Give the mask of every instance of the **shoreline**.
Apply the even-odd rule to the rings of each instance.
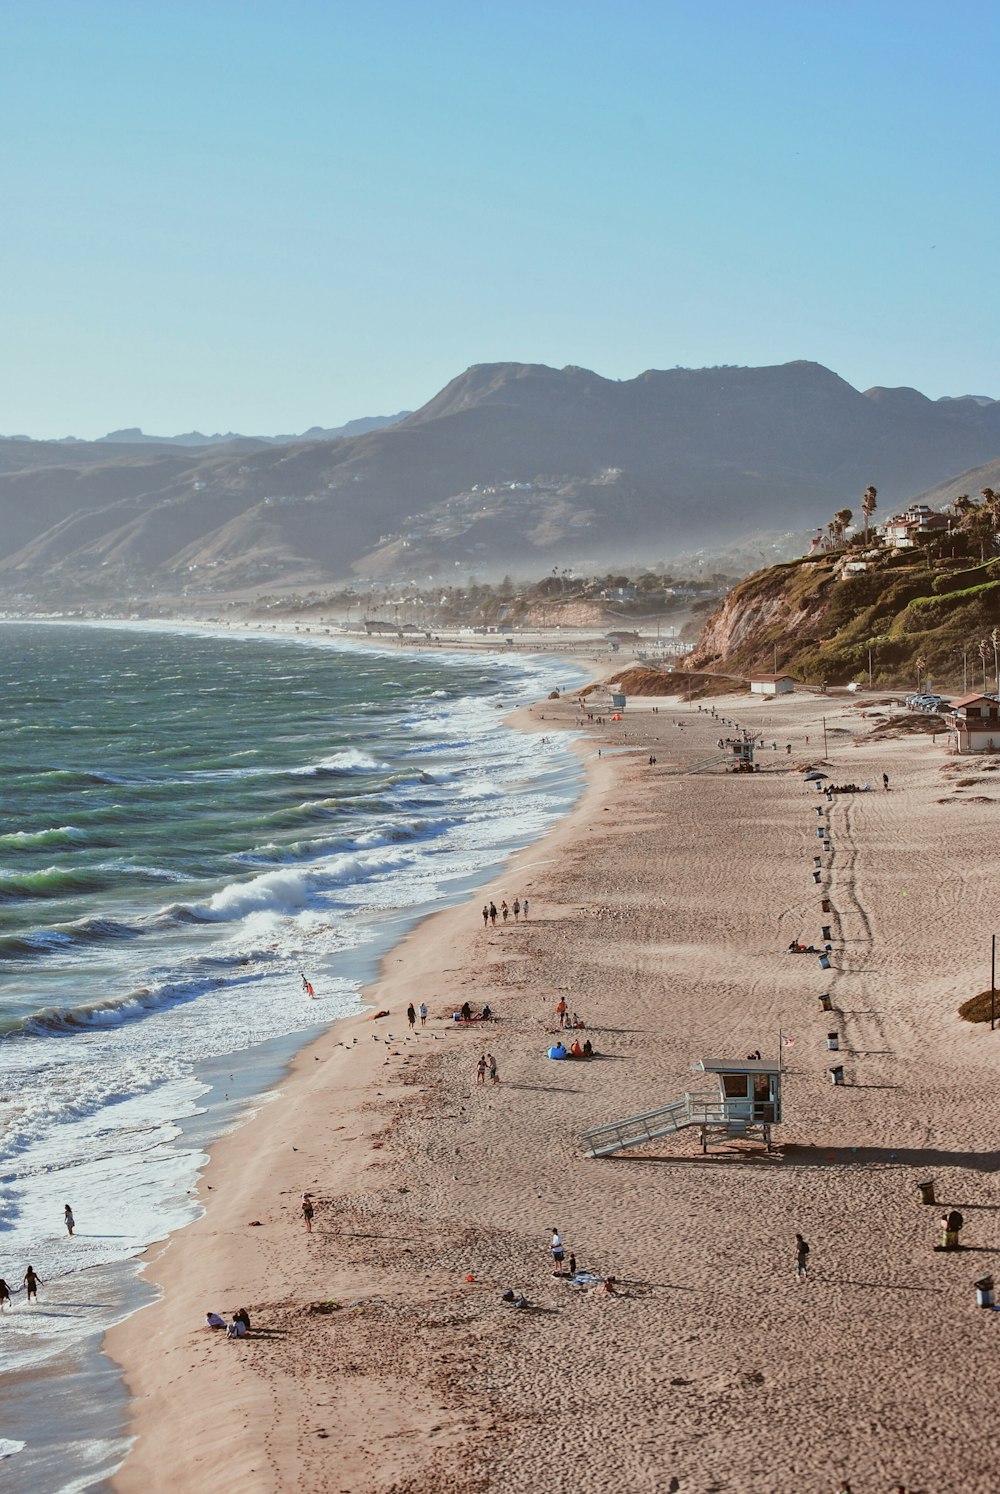
[[[233,1123],[232,1112],[235,1104],[243,1114],[236,1122],[238,1128],[246,1113],[261,1107],[282,1084],[275,1082],[275,1074],[284,1074],[290,1063],[289,1052],[275,1054],[269,1050],[250,1050],[241,1061],[246,1070],[243,1084],[236,1083],[235,1090],[243,1093],[242,1101],[234,1091],[233,1075],[220,1077],[222,1069],[232,1067],[232,1063],[221,1058],[208,1066],[219,1071],[211,1082],[220,1093],[213,1105],[221,1114],[214,1120],[197,1116],[191,1118],[190,1127],[199,1136],[194,1148],[197,1152],[205,1143],[206,1135],[210,1138],[210,1145],[228,1130]],[[353,972],[367,985],[371,985],[371,973],[379,961],[380,951],[386,948],[388,939],[397,945],[402,930],[427,916],[427,908],[407,905],[401,908],[401,919],[393,915],[378,914],[374,919],[375,938],[362,969]],[[570,803],[579,792],[579,775],[572,758],[563,756],[559,759],[565,766],[558,770],[553,769],[550,778],[539,778],[554,813],[558,802],[564,797]],[[497,699],[511,701],[530,699],[530,691],[539,688],[541,680],[546,676],[554,674],[554,667],[550,668],[542,661],[544,667],[540,670],[529,664],[527,674],[519,668],[514,672],[517,679],[530,681],[527,693],[523,687],[510,688],[509,678],[501,671],[489,669],[485,673],[497,679]],[[142,1277],[136,1273],[136,1256],[122,1261],[112,1268],[122,1273],[121,1292],[112,1292],[112,1298],[107,1298],[111,1284],[105,1282],[103,1290],[97,1293],[102,1302],[120,1297],[126,1304],[141,1299],[150,1289]],[[19,1457],[12,1458],[10,1471],[13,1476],[30,1479],[33,1468],[38,1461],[40,1448],[42,1459],[46,1456],[49,1440],[43,1428],[38,1428],[39,1440],[36,1444],[34,1426],[30,1424],[27,1442],[27,1455],[23,1460]],[[477,881],[495,875],[488,862],[485,867],[475,870],[468,869],[468,878],[464,874],[458,879],[445,877],[441,889],[441,901],[464,896],[462,888],[470,884],[469,877]],[[293,1050],[316,1040],[317,1035],[330,1030],[328,1018],[326,1026],[316,1023],[311,1033],[289,1033],[287,1037],[276,1039],[277,1049]],[[495,845],[490,855],[503,858],[509,844],[520,845],[523,841],[523,835],[518,835],[516,826],[509,835],[500,825]],[[523,777],[532,782],[541,770],[532,769],[521,746],[518,742],[512,749],[512,761],[524,761]],[[50,1382],[58,1373],[60,1363],[70,1364],[69,1357],[64,1355],[63,1360],[49,1363],[44,1370],[44,1378]],[[99,1362],[106,1384],[117,1378],[117,1371],[105,1357]],[[96,1427],[93,1434],[95,1451],[99,1445],[110,1445],[110,1422],[107,1433]],[[78,1475],[82,1475],[86,1465],[84,1458],[90,1455],[90,1447],[85,1452],[82,1439],[78,1446]],[[93,1340],[93,1357],[97,1359],[101,1352],[102,1333],[99,1328],[91,1336]],[[351,652],[358,659],[362,651],[353,647],[352,641],[346,639],[339,647],[339,653]],[[325,640],[318,638],[305,638],[300,640],[310,649],[321,648]],[[78,1393],[71,1375],[64,1384],[63,1393],[68,1396]],[[263,637],[263,642],[281,642],[281,638],[273,639],[269,633],[262,634],[247,634],[247,641]],[[30,1389],[34,1370],[26,1365],[23,1382],[26,1392]],[[165,1217],[161,1213],[159,1224],[161,1230],[170,1227],[169,1216]],[[161,626],[156,630],[180,633],[181,629],[172,624],[166,630]],[[194,1184],[198,1181],[192,1170],[190,1198],[194,1198]],[[263,1076],[259,1071],[261,1065],[270,1066],[271,1072]],[[196,630],[205,635],[209,631],[200,623],[195,625]],[[83,1475],[80,1479],[81,1486],[92,1486]],[[87,1308],[101,1305],[95,1297],[95,1302],[87,1302]],[[464,866],[468,858],[459,856],[459,865]],[[226,1091],[224,1106],[220,1102],[223,1087]],[[485,724],[491,732],[494,728],[491,720]],[[360,993],[364,988],[355,982],[355,989]],[[59,1418],[53,1418],[50,1412],[49,1423],[54,1424]],[[39,1475],[47,1486],[48,1475]],[[31,1417],[21,1416],[21,1420],[30,1423]],[[41,1268],[47,1279],[51,1273],[44,1271],[44,1261]],[[110,1320],[110,1309],[105,1314],[105,1322]],[[28,1407],[34,1402],[29,1395]],[[20,1431],[19,1436],[23,1438],[26,1431]],[[231,630],[226,630],[227,636],[232,636]],[[83,1306],[74,1302],[73,1307]],[[80,1393],[84,1394],[81,1381]],[[492,718],[492,707],[488,713]],[[116,1425],[114,1432],[120,1432]]]
[[[381,1019],[373,1042],[373,1015],[387,1001],[394,1001],[394,1044],[404,1047],[405,1011],[409,985],[416,970],[431,984],[440,940],[469,927],[468,899],[425,915],[379,958],[377,977],[360,989],[365,1011],[338,1019],[294,1054],[261,1108],[253,1109],[211,1145],[197,1184],[201,1216],[142,1252],[142,1280],[159,1295],[105,1334],[104,1351],[119,1368],[130,1397],[130,1436],[136,1439],[122,1465],[108,1479],[110,1489],[125,1491],[145,1487],[164,1457],[175,1458],[174,1431],[163,1425],[171,1400],[164,1381],[163,1361],[185,1355],[190,1340],[188,1323],[176,1334],[169,1320],[176,1301],[190,1299],[191,1255],[202,1233],[212,1240],[225,1233],[234,1259],[226,1265],[233,1275],[257,1242],[240,1233],[245,1197],[243,1190],[224,1204],[205,1195],[218,1189],[209,1177],[242,1170],[253,1127],[261,1131],[287,1126],[298,1107],[315,1101],[317,1088],[337,1084],[340,1102],[335,1130],[358,1129],[351,1155],[339,1157],[331,1174],[329,1159],[312,1161],[312,1169],[325,1168],[324,1181],[304,1179],[325,1193],[359,1183],[371,1148],[380,1149],[384,1117],[372,1103],[372,1089],[384,1080],[391,1020]],[[582,791],[569,811],[537,841],[505,857],[503,877],[508,881],[550,857],[573,832],[573,818],[590,812],[611,770],[593,759],[589,742],[573,744],[585,770]],[[282,1221],[273,1209],[249,1230],[281,1224],[285,1234],[301,1231],[297,1203],[304,1186],[277,1189],[293,1199]],[[225,1456],[226,1477],[261,1480],[259,1448],[242,1457],[230,1448]],[[267,1156],[263,1184],[258,1171],[251,1188],[251,1198],[271,1182],[277,1187],[288,1159]],[[545,730],[544,711],[536,727],[530,720],[534,707],[516,709],[504,717],[504,724],[523,731]],[[427,996],[431,1014],[427,1037],[449,1039],[452,1030]],[[255,1293],[233,1286],[229,1293],[242,1300],[218,1311],[231,1312]],[[254,1403],[245,1380],[240,1376],[239,1407]],[[204,1416],[206,1437],[219,1411],[214,1402]],[[531,897],[532,878],[525,874],[517,884]],[[148,1356],[151,1344],[157,1362],[149,1376]],[[592,661],[575,658],[569,661],[586,670]],[[188,1477],[215,1477],[192,1469]],[[200,1330],[206,1308],[194,1317]],[[405,973],[392,970],[395,964],[406,964]],[[457,1032],[459,1043],[470,1034]],[[266,1414],[260,1404],[254,1414]]]
[[[675,1476],[684,1492],[825,1494],[845,1477],[861,1490],[909,1484],[987,1494],[995,1481],[986,1438],[992,1321],[974,1306],[970,1284],[996,1251],[995,1150],[988,1114],[996,1059],[989,1032],[958,1022],[954,1007],[979,979],[971,947],[991,903],[990,857],[982,838],[994,812],[925,741],[872,738],[856,703],[803,698],[763,703],[729,697],[712,707],[792,740],[793,753],[765,753],[753,778],[690,773],[715,747],[715,718],[675,701],[634,703],[619,731],[594,727],[576,749],[619,748],[591,761],[580,803],[499,878],[495,896],[530,893],[531,921],[483,932],[476,899],[427,918],[386,959],[370,994],[392,1019],[354,1019],[301,1052],[272,1105],[216,1146],[204,1175],[205,1215],[162,1247],[148,1269],[164,1296],[108,1335],[108,1349],[125,1362],[139,1440],[111,1483],[125,1494],[151,1482],[167,1454],[185,1488],[250,1478],[252,1488],[424,1494],[450,1489],[659,1491]],[[604,1163],[582,1157],[581,1130],[705,1087],[689,1071],[693,1058],[772,1050],[786,1034],[784,1118],[773,1154],[734,1141],[702,1158],[689,1132]],[[822,874],[834,906],[833,970],[787,954],[789,939],[819,937],[819,892],[811,877],[821,799],[802,782],[825,713],[833,781],[892,780],[891,792],[836,796],[829,806],[833,853]],[[544,1057],[560,993],[586,1018],[599,1060],[557,1066]],[[555,1224],[584,1267],[624,1284],[615,1302],[554,1277],[546,1243]],[[936,1257],[937,1212],[918,1207],[916,1181],[932,1176],[942,1203],[963,1209],[970,1254]],[[247,1306],[262,1335],[234,1345],[201,1328],[204,1312]],[[502,1019],[487,1031],[452,1029],[447,1014],[465,998],[489,1002]],[[479,1091],[473,1076],[484,1033],[500,1062],[500,1086]],[[790,1264],[796,1228],[813,1244],[811,1280],[796,1283]],[[433,1014],[427,1031],[407,1040],[401,1008],[425,997]],[[825,1032],[836,1023],[847,1082],[830,1085]],[[544,730],[559,716],[574,726],[570,703],[541,702],[526,714]],[[316,1232],[307,1239],[296,1211],[304,1187],[316,1193]],[[536,1310],[514,1313],[500,1295],[524,1290]],[[817,1010],[821,990],[832,993],[834,1016]]]

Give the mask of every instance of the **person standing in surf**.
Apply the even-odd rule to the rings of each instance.
[[[64,1207],[64,1220],[68,1235],[73,1237],[75,1229],[75,1220],[71,1206],[67,1203]]]
[[[37,1276],[33,1267],[29,1264],[26,1269],[22,1284],[27,1288],[27,1301],[37,1300],[37,1286],[44,1283],[41,1278]]]
[[[306,977],[304,972],[300,972],[304,992],[310,999],[315,999],[315,995],[313,986]]]

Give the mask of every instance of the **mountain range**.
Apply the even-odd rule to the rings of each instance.
[[[314,426],[299,434],[287,434],[249,437],[234,433],[206,435],[198,431],[164,437],[147,434],[137,427],[124,428],[110,432],[90,444],[74,436],[59,437],[54,443],[37,443],[26,435],[0,436],[0,442],[5,440],[35,444],[78,445],[92,444],[143,445],[150,444],[189,447],[227,446],[237,444],[244,448],[250,445],[285,445],[301,441],[329,440],[365,433],[371,430],[383,428],[404,419],[413,412],[404,411],[392,416],[362,417],[335,428]]]
[[[357,433],[310,432],[290,442],[184,437],[164,441],[120,431],[98,443],[0,441],[0,595],[77,598],[319,584],[358,577],[418,579],[539,571],[557,565],[647,563],[693,547],[726,544],[755,531],[803,531],[825,523],[843,506],[856,508],[869,483],[878,488],[879,514],[930,491],[977,490],[1000,465],[1000,402],[979,395],[931,400],[912,388],[858,390],[819,363],[800,361],[772,367],[652,370],[626,381],[608,380],[589,370],[506,363],[473,366],[412,415],[374,419],[374,427]]]

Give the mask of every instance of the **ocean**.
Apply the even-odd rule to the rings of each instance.
[[[502,713],[581,679],[573,666],[545,659],[354,648],[332,639],[116,625],[0,624],[0,1268],[14,1299],[0,1322],[2,1364],[32,1377],[6,1400],[0,1430],[3,1487],[32,1494],[97,1488],[123,1454],[125,1395],[116,1373],[99,1351],[101,1334],[145,1298],[135,1259],[145,1246],[195,1217],[194,1189],[205,1146],[278,1079],[292,1051],[331,1022],[359,1009],[359,987],[374,977],[378,959],[416,920],[496,876],[507,854],[539,837],[579,795],[581,772],[564,739],[523,734],[502,726]],[[30,1306],[20,1285],[29,1262],[45,1284]],[[62,1224],[67,1202],[77,1218],[72,1239]]]

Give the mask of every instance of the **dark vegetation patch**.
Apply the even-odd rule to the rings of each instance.
[[[988,989],[962,1003],[958,1009],[958,1015],[964,1020],[975,1023],[989,1022],[994,1004],[994,994]],[[995,994],[995,1006],[997,1015],[1000,1016],[1000,990]]]

